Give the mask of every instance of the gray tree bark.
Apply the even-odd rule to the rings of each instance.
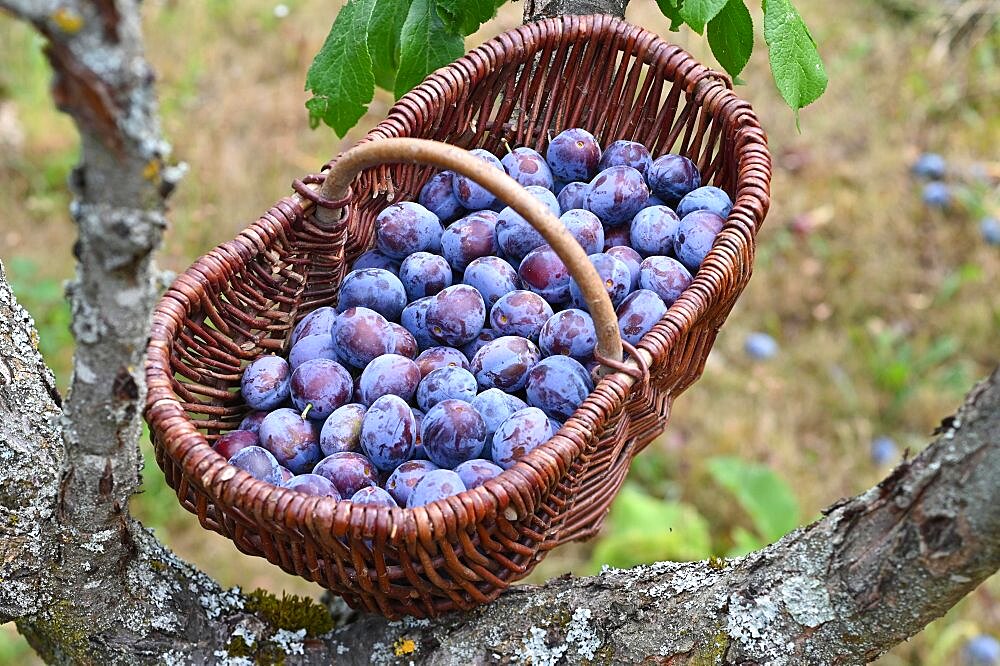
[[[623,18],[630,0],[525,0],[523,15],[524,22],[526,23],[560,15],[575,15],[606,14]]]
[[[77,664],[198,663],[476,663],[856,664],[869,660],[924,627],[1000,567],[1000,369],[971,393],[956,416],[945,421],[936,442],[873,489],[829,508],[823,519],[746,558],[696,563],[664,563],[587,578],[560,578],[540,587],[516,587],[485,609],[438,619],[390,622],[375,616],[356,616],[332,630],[326,609],[287,602],[276,609],[237,589],[227,590],[176,557],[127,514],[127,500],[137,487],[140,462],[137,446],[144,389],[141,371],[150,308],[158,290],[152,257],[164,228],[163,203],[177,177],[158,127],[151,72],[143,57],[137,1],[107,0],[48,2],[0,0],[0,7],[33,23],[49,40],[56,102],[75,119],[83,141],[81,164],[73,174],[73,216],[79,227],[77,276],[69,290],[77,348],[71,390],[64,404],[40,355],[33,322],[13,297],[0,264],[0,622],[14,621],[46,661]]]

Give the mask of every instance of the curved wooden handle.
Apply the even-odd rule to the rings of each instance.
[[[599,275],[577,241],[545,205],[532,196],[516,181],[504,172],[484,162],[464,149],[437,141],[412,138],[387,138],[363,143],[343,153],[328,171],[320,193],[327,199],[338,200],[347,196],[350,184],[362,170],[386,163],[407,163],[428,165],[450,170],[470,178],[509,205],[538,231],[558,255],[580,287],[594,321],[597,337],[597,356],[620,363],[623,357],[623,350],[616,313]]]

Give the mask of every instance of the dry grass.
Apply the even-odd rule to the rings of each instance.
[[[766,463],[791,482],[807,516],[838,498],[857,493],[886,472],[869,462],[868,445],[874,435],[887,434],[915,449],[925,444],[936,422],[955,408],[966,388],[998,361],[1000,252],[981,243],[974,218],[962,212],[934,213],[923,207],[907,166],[921,150],[934,149],[961,166],[995,159],[1000,139],[1000,43],[981,44],[944,62],[930,62],[924,54],[928,38],[919,23],[896,23],[866,2],[829,3],[813,0],[800,2],[826,59],[831,81],[827,95],[803,113],[801,134],[771,85],[762,38],[740,93],[752,101],[768,130],[776,161],[773,207],[762,235],[755,276],[720,336],[701,381],[677,402],[669,432],[645,454],[670,469],[669,493],[699,506],[722,534],[744,518],[715,496],[702,461],[723,452]],[[336,8],[313,0],[290,2],[288,19],[275,19],[272,1],[164,0],[145,6],[149,56],[157,71],[166,132],[191,170],[172,202],[170,229],[159,261],[165,268],[181,271],[198,255],[230,237],[285,192],[292,178],[315,168],[340,148],[332,132],[307,130],[303,76]],[[42,347],[66,384],[69,353],[58,296],[50,287],[71,274],[72,225],[67,216],[64,181],[77,149],[71,125],[50,108],[39,41],[21,26],[0,17],[0,231],[0,253],[51,343]],[[150,490],[132,503],[174,549],[228,584],[318,595],[319,588],[236,552],[225,539],[200,531],[193,517],[177,513],[153,466],[147,469]],[[1000,581],[993,579],[947,618],[879,662],[885,664],[955,664],[957,639],[971,632],[1000,633]],[[743,337],[750,330],[765,330],[780,340],[781,354],[770,363],[754,364],[742,354]],[[589,551],[585,545],[563,548],[548,558],[534,580],[579,567]],[[392,100],[382,92],[348,141],[355,139],[385,114]],[[635,1],[629,15],[634,22],[663,31],[650,2]],[[515,4],[469,44],[520,22]],[[711,62],[701,38],[685,33],[670,36]],[[975,204],[998,210],[995,192]]]

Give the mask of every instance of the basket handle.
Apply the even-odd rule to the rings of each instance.
[[[580,245],[565,227],[544,204],[533,197],[513,178],[462,149],[442,142],[413,138],[386,138],[361,143],[344,153],[331,165],[321,189],[321,196],[329,200],[343,200],[349,195],[350,185],[361,171],[385,163],[406,163],[428,165],[450,170],[470,178],[509,205],[538,231],[558,255],[580,287],[595,324],[597,339],[595,359],[611,361],[603,366],[606,372],[612,370],[611,364],[622,365],[623,349],[616,313],[600,277]]]

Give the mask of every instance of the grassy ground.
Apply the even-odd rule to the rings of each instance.
[[[766,466],[792,489],[804,521],[841,496],[856,494],[887,472],[870,461],[869,442],[877,435],[889,435],[903,447],[919,450],[940,418],[952,412],[967,388],[998,361],[1000,249],[981,242],[977,221],[984,212],[1000,213],[995,184],[960,186],[964,204],[944,213],[926,209],[907,167],[921,150],[941,151],[960,172],[995,169],[1000,135],[1000,40],[984,41],[939,60],[927,56],[934,26],[885,14],[870,2],[799,2],[824,55],[832,83],[824,98],[803,113],[801,134],[771,85],[762,39],[739,92],[753,103],[768,130],[776,162],[773,206],[760,240],[756,274],[721,334],[700,382],[678,401],[669,431],[635,464],[635,486],[650,508],[665,499],[700,514],[713,551],[724,553],[739,542],[738,528],[755,531],[750,514],[721,490],[707,461],[726,454]],[[149,56],[157,70],[166,133],[190,171],[172,202],[170,229],[159,261],[166,268],[181,271],[198,255],[227,239],[287,191],[292,178],[317,167],[341,146],[331,131],[308,131],[302,89],[305,72],[336,9],[314,0],[288,2],[288,18],[275,18],[273,1],[163,0],[145,5]],[[66,212],[65,179],[78,153],[72,126],[50,107],[41,41],[22,26],[0,17],[0,251],[19,295],[42,328],[42,349],[65,387],[72,353],[60,283],[72,273],[70,248],[75,234]],[[194,518],[180,511],[151,461],[144,490],[131,507],[175,550],[227,584],[318,595],[320,589],[237,552],[223,539],[200,530]],[[930,628],[880,661],[887,666],[956,664],[958,644],[973,633],[1000,634],[1000,580],[995,577]],[[560,548],[544,562],[532,579],[590,569],[592,544]],[[770,362],[754,363],[742,353],[743,338],[751,330],[767,331],[779,341],[781,352]],[[8,626],[0,631],[0,663],[26,663],[27,649]],[[634,22],[664,32],[650,2],[635,0],[629,14]],[[468,42],[469,46],[518,23],[517,4]],[[349,142],[385,115],[392,99],[381,93]],[[685,33],[670,37],[710,62],[701,38]]]

